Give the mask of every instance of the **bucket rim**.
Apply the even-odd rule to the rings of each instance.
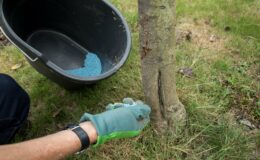
[[[123,56],[117,64],[118,65],[116,65],[108,71],[97,76],[93,77],[83,77],[71,75],[67,73],[65,73],[65,71],[50,61],[49,61],[48,65],[52,66],[51,68],[55,67],[58,70],[55,70],[61,74],[61,75],[71,79],[75,80],[79,82],[86,82],[90,81],[91,82],[95,81],[99,81],[107,78],[111,76],[117,72],[126,62],[131,50],[132,40],[129,26],[126,20],[118,9],[110,2],[106,0],[102,0],[102,2],[103,2],[115,12],[120,18],[121,19],[126,31],[127,41],[127,45]]]
[[[71,75],[67,73],[62,69],[55,64],[50,61],[43,61],[45,60],[43,57],[42,53],[32,47],[23,40],[18,36],[7,22],[7,21],[4,15],[3,6],[3,1],[5,0],[0,0],[0,6],[1,4],[0,13],[0,25],[1,29],[5,35],[10,41],[13,44],[19,49],[21,50],[24,55],[31,63],[35,63],[40,60],[41,61],[42,61],[53,71],[68,79],[75,81],[79,83],[86,83],[95,81],[99,81],[107,78],[111,76],[117,72],[126,62],[131,50],[132,41],[130,29],[128,24],[126,20],[120,11],[110,2],[106,0],[101,0],[103,3],[113,10],[116,15],[119,16],[120,19],[125,28],[126,36],[127,40],[126,45],[127,45],[125,50],[123,56],[118,63],[106,72],[101,74],[97,76],[89,77],[83,77]],[[29,50],[29,56],[28,54],[25,50]]]

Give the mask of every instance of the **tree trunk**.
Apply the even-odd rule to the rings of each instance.
[[[175,0],[138,0],[139,6],[140,41],[140,47],[142,66],[142,70],[143,86],[147,103],[152,107],[152,120],[156,130],[160,132],[171,129],[174,133],[180,126],[184,126],[186,122],[186,112],[184,107],[178,98],[176,90],[175,67],[175,55],[174,51],[175,41],[175,30],[176,20],[175,15],[176,11]]]

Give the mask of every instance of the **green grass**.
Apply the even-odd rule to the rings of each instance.
[[[231,32],[238,35],[245,37],[252,37],[260,41],[260,33],[259,29],[260,25],[259,23],[260,19],[259,15],[260,13],[259,9],[260,1],[256,0],[235,0],[237,1],[231,0],[192,0],[194,1],[186,0],[179,1],[177,12],[179,16],[190,16],[198,18],[207,18],[212,19],[214,24],[218,27],[223,29],[227,26],[231,27]]]
[[[188,67],[193,68],[194,76],[189,79],[177,73],[177,88],[181,101],[185,104],[189,117],[187,128],[182,134],[168,135],[164,137],[155,135],[150,126],[139,137],[128,140],[119,140],[104,145],[98,149],[91,149],[85,154],[68,158],[77,160],[94,159],[184,159],[217,159],[233,159],[250,159],[253,152],[254,142],[260,141],[259,137],[250,136],[236,121],[234,113],[238,113],[253,122],[259,122],[260,118],[259,93],[260,89],[258,75],[260,52],[260,4],[259,0],[178,0],[177,7],[178,20],[189,19],[198,26],[204,25],[200,23],[196,24],[196,21],[210,21],[208,29],[227,41],[222,42],[220,48],[212,47],[205,48],[198,45],[193,41],[183,41],[176,48],[177,68]],[[12,46],[0,48],[0,71],[11,75],[27,90],[31,97],[31,109],[30,118],[33,125],[27,137],[18,137],[18,141],[45,135],[57,131],[60,127],[70,122],[77,122],[80,116],[85,112],[96,113],[101,112],[106,104],[120,101],[125,97],[132,97],[136,99],[143,99],[140,71],[140,63],[138,51],[138,28],[137,1],[132,0],[112,1],[123,13],[132,29],[133,44],[130,56],[126,64],[115,76],[77,92],[70,92],[65,90],[38,73],[26,62],[19,50]],[[11,70],[11,66],[22,62],[22,67],[16,71]],[[227,26],[232,29],[227,32],[223,31]],[[58,112],[57,116],[53,115]]]

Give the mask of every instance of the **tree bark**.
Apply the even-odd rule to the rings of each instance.
[[[175,0],[138,0],[139,10],[140,38],[140,48],[142,65],[142,78],[146,101],[152,108],[152,120],[156,130],[160,132],[168,130],[175,132],[180,126],[184,126],[186,122],[186,111],[179,99],[176,90],[175,67],[175,54],[174,50],[175,42],[175,30],[176,20],[175,16],[176,11]]]

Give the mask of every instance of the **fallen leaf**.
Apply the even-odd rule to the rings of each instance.
[[[209,40],[210,42],[214,42],[218,39],[217,38],[215,35],[211,35],[210,39]]]
[[[194,74],[193,73],[193,69],[191,68],[183,68],[179,70],[179,73],[187,77],[191,78]]]
[[[22,67],[22,63],[17,63],[19,64],[16,64],[10,68],[13,70],[16,70]]]
[[[243,119],[239,121],[240,123],[241,124],[246,126],[250,128],[251,129],[255,129],[256,128],[254,124],[252,124],[249,120]]]

